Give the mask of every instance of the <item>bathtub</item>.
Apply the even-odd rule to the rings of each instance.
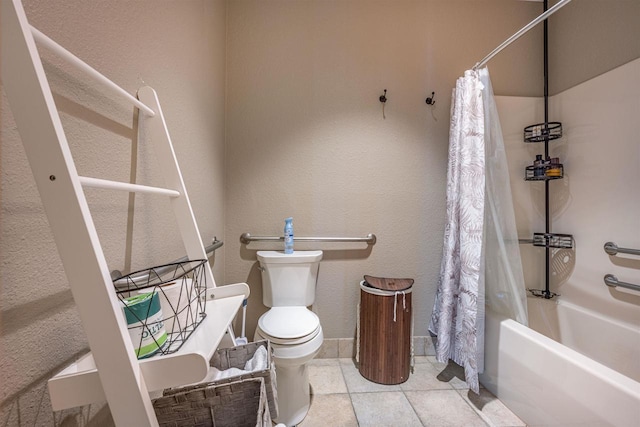
[[[530,320],[533,330],[487,309],[485,325],[485,371],[480,377],[481,383],[494,394],[529,426],[600,426],[631,427],[638,426],[640,422],[640,333],[639,327],[616,322],[562,300],[552,301],[530,298],[529,308]],[[543,332],[558,340],[569,343],[565,345],[537,331]]]

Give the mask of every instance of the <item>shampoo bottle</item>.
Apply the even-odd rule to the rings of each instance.
[[[284,236],[284,241],[285,251],[284,249],[285,254],[293,254],[294,250],[294,237],[293,226],[292,222],[293,218],[291,217],[285,219]]]

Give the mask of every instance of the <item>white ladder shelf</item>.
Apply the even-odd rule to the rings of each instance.
[[[205,377],[210,359],[244,299],[249,296],[249,286],[244,283],[217,287],[208,263],[204,264],[207,283],[206,308],[207,316],[177,353],[137,360],[82,187],[94,187],[156,194],[170,197],[171,202],[188,258],[194,260],[207,258],[156,93],[148,86],[138,91],[139,101],[29,24],[20,0],[2,0],[0,4],[3,84],[36,182],[89,344],[92,351],[48,381],[53,410],[57,410],[107,400],[116,425],[154,426],[158,424],[148,392],[201,381]],[[153,145],[159,164],[166,176],[166,189],[102,180],[78,175],[41,61],[35,41],[88,74],[92,79],[128,100],[140,110],[140,121]]]

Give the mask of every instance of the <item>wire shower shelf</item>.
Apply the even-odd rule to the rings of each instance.
[[[548,122],[528,126],[524,128],[524,141],[531,143],[548,141],[557,139],[562,137],[562,124],[559,122]]]

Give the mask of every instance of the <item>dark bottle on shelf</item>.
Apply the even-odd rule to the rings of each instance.
[[[533,163],[534,169],[534,174],[533,172],[534,177],[541,177],[545,175],[545,162],[543,159],[541,154],[537,154],[535,159]]]

